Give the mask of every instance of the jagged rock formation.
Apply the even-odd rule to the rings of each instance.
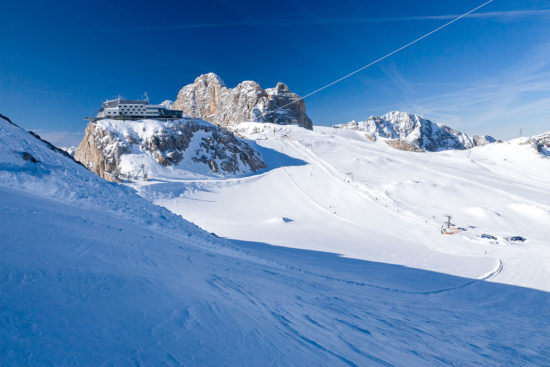
[[[529,141],[534,148],[542,155],[548,157],[550,157],[550,131],[547,132],[539,135],[533,136],[529,138]]]
[[[258,170],[266,167],[259,153],[252,148],[246,141],[235,137],[233,133],[204,121],[195,119],[184,119],[172,121],[146,120],[137,121],[103,119],[90,122],[86,129],[84,137],[73,156],[93,172],[110,181],[117,181],[134,177],[148,178],[167,175],[189,177],[194,174],[224,176],[230,176]]]
[[[480,146],[488,144],[493,143],[497,140],[492,137],[487,135],[477,135],[477,134],[472,136],[472,141],[475,147],[476,146]]]
[[[204,119],[220,126],[229,127],[244,121],[269,122],[280,124],[295,124],[312,130],[312,122],[306,114],[304,101],[296,94],[291,92],[284,83],[279,82],[275,88],[264,89],[257,83],[253,81],[244,81],[232,89],[227,87],[218,75],[212,73],[202,75],[195,79],[194,83],[186,86],[181,89],[172,108],[192,117]],[[292,102],[295,102],[279,110],[275,110]]]
[[[445,125],[433,122],[418,115],[395,111],[386,114],[380,117],[376,116],[372,116],[366,121],[352,121],[346,124],[334,125],[334,128],[349,129],[354,130],[363,131],[370,140],[376,140],[376,138],[390,139],[387,143],[391,146],[397,149],[413,151],[437,151],[453,149],[468,149],[477,146],[495,142],[494,138],[484,135],[483,136],[475,135],[472,137],[451,128]]]

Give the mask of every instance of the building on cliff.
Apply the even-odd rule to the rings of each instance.
[[[144,118],[182,118],[182,111],[168,109],[164,104],[158,105],[149,104],[148,97],[144,100],[129,100],[120,98],[103,102],[102,107],[98,112],[96,118],[110,118],[121,119]]]

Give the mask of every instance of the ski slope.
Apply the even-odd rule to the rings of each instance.
[[[135,194],[130,188],[106,182],[17,127],[0,122],[0,366],[40,365],[275,366],[391,366],[498,365],[544,366],[550,358],[550,294],[540,290],[492,282],[507,271],[506,261],[496,256],[466,256],[438,250],[428,244],[420,246],[414,261],[422,263],[422,256],[458,259],[477,277],[463,277],[385,263],[346,258],[330,252],[311,251],[275,246],[266,241],[256,242],[218,238]],[[286,158],[274,150],[263,149],[264,157],[280,160],[280,167],[252,177],[230,180],[181,183],[187,196],[194,187],[194,196],[185,203],[206,199],[205,185],[211,189],[209,197],[220,201],[215,217],[220,229],[241,231],[226,215],[233,208],[223,207],[223,191],[260,185],[272,179],[274,194],[281,194],[277,201],[266,187],[265,198],[247,206],[267,209],[250,213],[234,211],[250,226],[252,237],[264,228],[268,239],[278,240],[276,234],[290,238],[301,231],[284,229],[303,224],[302,247],[328,245],[328,241],[316,243],[307,239],[315,224],[301,223],[306,214],[327,222],[318,222],[316,241],[321,241],[325,225],[334,230],[358,228],[334,243],[352,254],[354,241],[368,230],[365,221],[335,204],[336,215],[322,206],[326,203],[297,171],[305,168],[321,177],[322,168],[298,161],[303,157],[285,140],[275,139],[268,144],[301,158]],[[385,240],[391,249],[397,249],[397,237],[390,236],[391,230],[382,228],[363,240],[365,258],[377,247],[370,241]],[[326,195],[327,200],[338,197],[329,190],[341,189],[337,176]],[[369,197],[370,193],[349,189],[350,198]],[[403,223],[416,223],[415,213],[405,213]],[[22,152],[30,153],[38,162],[24,161]],[[377,250],[376,256],[386,257],[389,250]],[[377,224],[384,224],[387,219],[370,217]],[[403,251],[415,243],[414,238],[402,246]],[[262,213],[268,216],[263,222],[254,222]],[[371,201],[371,208],[386,206]],[[306,202],[303,214],[297,209]],[[430,258],[425,267],[437,262]]]
[[[372,142],[359,132],[320,127],[310,131],[297,127],[266,124],[242,123],[235,131],[256,141],[271,169],[259,175],[227,180],[174,180],[170,182],[139,182],[133,185],[142,195],[208,230],[225,237],[302,249],[330,252],[353,258],[396,264],[472,278],[482,278],[502,262],[504,269],[492,281],[550,290],[550,241],[548,232],[550,222],[550,159],[541,157],[523,140],[488,145],[469,150],[432,153],[415,153],[396,150],[387,146],[383,141]],[[440,231],[446,215],[451,215],[453,223],[466,230],[453,236],[441,236]],[[519,234],[528,239],[524,244],[512,243],[504,238]],[[479,237],[483,233],[494,235],[499,241],[490,241]]]

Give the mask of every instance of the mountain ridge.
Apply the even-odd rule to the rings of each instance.
[[[392,111],[380,116],[370,116],[367,120],[358,122],[354,121],[343,124],[337,124],[333,126],[335,128],[353,130],[365,132],[366,136],[373,141],[379,138],[385,139],[388,144],[396,149],[414,151],[438,151],[454,149],[461,150],[473,148],[473,147],[492,143],[496,141],[493,137],[486,135],[475,135],[471,137],[444,124],[432,122],[420,115],[399,111]]]

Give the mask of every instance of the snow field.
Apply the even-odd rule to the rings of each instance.
[[[381,186],[389,183],[366,169],[354,171],[352,183],[343,181],[348,164],[358,157],[351,149],[372,149],[390,155],[382,146],[354,145],[347,137],[348,155],[336,159],[334,141],[341,138],[328,133],[301,137],[302,131],[287,127],[281,129],[287,136],[258,140],[265,158],[272,160],[271,169],[254,176],[222,180],[150,181],[137,188],[143,196],[161,203],[220,235],[236,237],[235,241],[217,237],[136,195],[132,188],[105,182],[68,158],[54,152],[22,130],[0,122],[0,366],[38,365],[289,366],[422,366],[469,365],[492,366],[545,366],[550,358],[550,294],[535,288],[544,288],[546,245],[542,239],[545,222],[536,224],[525,234],[529,242],[524,246],[492,245],[489,256],[478,254],[482,249],[475,236],[440,237],[438,220],[423,222],[430,205],[415,207],[407,201],[425,202],[425,197],[395,198]],[[534,179],[527,193],[513,191],[509,197],[501,193],[516,185],[512,180],[499,186],[496,194],[520,206],[503,205],[501,216],[546,208],[547,202],[536,194],[545,184]],[[444,209],[474,208],[473,213],[489,214],[482,199],[452,199]],[[493,230],[515,229],[511,220],[495,224]],[[22,152],[28,152],[41,162],[24,161]],[[531,284],[530,289],[505,283]],[[441,272],[422,270],[440,266]],[[421,173],[421,164],[409,168]]]

